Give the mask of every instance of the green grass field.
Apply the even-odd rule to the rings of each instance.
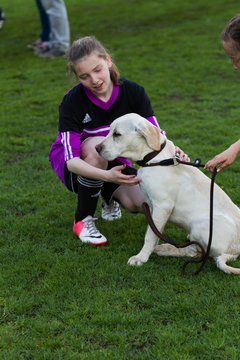
[[[139,268],[129,267],[126,260],[141,249],[146,227],[144,215],[132,215],[123,211],[122,219],[111,224],[98,219],[98,227],[110,241],[107,247],[94,248],[81,244],[71,232],[75,208],[75,196],[67,191],[56,178],[48,162],[49,147],[57,135],[58,105],[66,91],[75,84],[75,80],[68,77],[65,60],[61,58],[51,60],[35,57],[25,45],[37,39],[39,31],[38,15],[34,1],[1,0],[7,18],[4,28],[0,33],[1,118],[0,123],[1,150],[0,209],[0,358],[6,360],[24,359],[135,360],[155,359],[168,360],[240,360],[239,333],[239,304],[240,290],[238,277],[226,275],[218,270],[211,258],[197,277],[180,275],[184,259],[162,258],[152,255],[148,263]],[[66,0],[70,20],[72,41],[81,36],[95,34],[112,53],[122,75],[144,86],[152,101],[160,126],[166,130],[169,137],[193,159],[199,156],[204,162],[239,138],[239,92],[240,74],[235,72],[220,45],[219,36],[226,22],[239,11],[239,2],[235,0],[161,1],[121,0]],[[217,176],[217,182],[240,207],[239,159],[236,163]],[[169,224],[165,234],[180,242],[185,242],[186,233]],[[233,265],[240,266],[239,259]]]

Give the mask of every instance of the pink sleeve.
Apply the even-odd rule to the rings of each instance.
[[[151,116],[146,119],[154,125],[154,126],[159,127],[159,125],[155,116]]]
[[[71,132],[61,132],[60,134],[61,138],[61,142],[64,147],[64,153],[65,161],[67,161],[75,157],[80,157],[81,136],[81,133],[78,133],[70,131]]]
[[[151,116],[146,119],[155,126],[159,128],[160,128],[156,118],[155,116]],[[165,131],[161,129],[160,132],[164,135],[166,135],[166,131]]]

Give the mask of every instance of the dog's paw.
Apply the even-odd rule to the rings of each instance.
[[[131,257],[130,257],[128,261],[128,265],[133,266],[139,266],[143,265],[146,261],[145,261],[139,257],[137,256],[133,256]]]

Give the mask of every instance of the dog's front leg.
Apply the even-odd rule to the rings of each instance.
[[[130,265],[137,266],[141,265],[146,262],[147,262],[155,247],[158,241],[158,238],[149,226],[148,227],[146,233],[143,247],[140,252],[136,255],[131,257],[128,261],[129,266]],[[160,232],[162,232],[168,219],[171,212],[168,205],[164,210],[159,208],[155,207],[152,213],[152,218],[157,228]]]
[[[135,266],[139,266],[148,261],[149,257],[153,251],[157,243],[158,239],[149,226],[148,227],[148,228],[145,236],[144,245],[140,252],[136,255],[129,258],[128,263],[130,265]]]

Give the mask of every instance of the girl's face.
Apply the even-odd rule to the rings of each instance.
[[[75,72],[80,81],[83,85],[94,93],[97,97],[102,98],[106,98],[110,96],[112,91],[113,85],[110,76],[110,72],[109,70],[112,65],[112,62],[110,56],[107,56],[106,59],[100,57],[97,52],[93,52],[93,53],[83,58],[75,64]]]
[[[226,53],[232,61],[233,68],[236,70],[239,70],[240,68],[240,51],[237,46],[237,44],[233,41],[223,41],[222,44],[224,49]]]

